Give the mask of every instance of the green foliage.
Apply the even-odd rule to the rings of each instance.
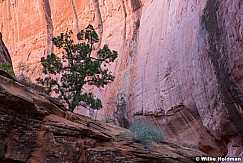
[[[106,64],[114,61],[117,57],[117,52],[109,49],[107,45],[106,45],[101,49],[97,51],[97,55],[95,57],[92,53],[94,44],[99,42],[99,38],[92,25],[88,25],[88,27],[82,30],[77,34],[77,38],[79,42],[75,44],[71,37],[73,31],[67,31],[64,33],[62,33],[58,36],[53,38],[53,44],[59,49],[63,50],[61,58],[54,54],[49,54],[46,58],[42,56],[41,61],[43,68],[43,73],[47,76],[43,79],[39,78],[36,80],[41,84],[46,87],[46,93],[50,95],[50,93],[54,92],[58,95],[57,99],[66,103],[72,112],[76,106],[81,105],[90,107],[94,109],[98,109],[102,108],[102,105],[100,99],[94,97],[92,93],[87,92],[82,88],[86,85],[93,85],[99,88],[103,87],[115,79],[111,72],[106,68]],[[56,81],[55,76],[59,74],[61,79]]]
[[[118,136],[120,138],[125,139],[131,141],[131,140],[134,141],[132,138],[132,133],[128,130],[124,130],[120,132]]]
[[[139,143],[143,144],[146,148],[150,148],[151,146],[151,141],[158,142],[158,143],[163,141],[164,139],[164,134],[155,126],[141,123],[137,122],[136,122],[132,124],[131,125],[130,129],[132,133],[132,137],[133,141]]]
[[[29,70],[29,65],[28,65],[22,61],[21,61],[17,64],[18,72],[17,79],[19,83],[20,83],[24,85],[29,86],[33,85],[33,83],[29,80],[31,79],[27,76],[27,72],[28,73],[30,69]]]
[[[6,72],[13,77],[15,76],[14,71],[13,73],[13,68],[11,63],[2,63],[4,64],[0,64],[0,70],[2,70]]]
[[[107,119],[103,120],[103,122],[113,124],[114,120],[110,119]]]
[[[28,87],[35,88],[35,86],[36,84],[31,82],[31,80],[29,79],[30,78],[24,75],[20,75],[19,77],[18,75],[17,81],[22,84]]]

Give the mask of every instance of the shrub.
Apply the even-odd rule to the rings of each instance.
[[[134,142],[140,143],[144,145],[146,149],[147,148],[150,148],[152,144],[152,141],[160,143],[161,142],[164,140],[164,135],[160,129],[153,125],[150,125],[138,122],[136,122],[131,125],[130,129],[132,133],[132,138]]]
[[[34,88],[33,87],[36,85],[30,81],[29,77],[26,76],[22,74],[19,76],[18,75],[17,81],[22,84],[26,86]]]

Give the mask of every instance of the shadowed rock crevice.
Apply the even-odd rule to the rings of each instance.
[[[76,32],[78,33],[80,31],[79,26],[79,22],[77,13],[75,5],[74,0],[71,0],[72,5],[75,18],[76,24]]]
[[[9,53],[8,50],[5,45],[2,39],[2,34],[0,31],[0,74],[8,78],[10,78],[14,80],[16,79],[12,78],[15,76],[12,65],[12,61]]]
[[[48,54],[52,53],[54,49],[52,41],[53,35],[53,25],[51,13],[51,9],[49,0],[43,0],[42,4],[43,2],[44,17],[46,22],[47,34],[47,54]]]
[[[219,7],[220,1],[210,0],[207,3],[202,20],[202,27],[206,26],[205,27],[208,34],[207,36],[208,44],[208,55],[211,61],[214,68],[214,72],[216,76],[221,99],[225,107],[227,113],[237,129],[239,134],[243,135],[243,119],[238,110],[237,105],[243,108],[243,96],[236,84],[230,70],[228,60],[226,56],[227,48],[224,43],[222,35],[222,29],[224,29],[220,15],[221,11],[220,12]]]
[[[124,128],[128,128],[127,129],[131,126],[130,125],[128,117],[128,101],[127,97],[123,94],[119,94],[121,95],[118,95],[117,100],[117,107],[114,113],[113,113],[118,125]]]
[[[126,34],[127,28],[126,30],[127,26],[127,12],[126,5],[124,1],[125,0],[122,0],[122,6],[124,14],[124,24],[123,39],[123,46],[127,45],[126,44]]]
[[[102,43],[103,33],[103,23],[102,18],[101,11],[100,7],[99,2],[98,0],[93,0],[93,1],[95,5],[96,14],[98,23],[99,35],[99,39],[100,39],[98,47],[100,47],[101,43]]]
[[[2,34],[0,31],[0,64],[5,63],[11,63],[12,65],[12,63],[9,52],[8,51],[8,50],[5,45],[2,39]]]
[[[131,4],[133,11],[135,11],[141,8],[142,4],[140,0],[131,0]]]
[[[3,163],[26,163],[28,162],[23,162],[18,160],[10,159],[1,159],[0,157],[0,162]]]

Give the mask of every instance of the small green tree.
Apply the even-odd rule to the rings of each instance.
[[[103,87],[115,79],[111,72],[106,68],[106,64],[114,61],[117,57],[117,52],[109,49],[106,44],[102,49],[98,50],[96,55],[92,54],[92,50],[94,53],[94,44],[99,42],[99,38],[92,25],[88,25],[85,29],[81,30],[77,35],[77,38],[79,42],[75,44],[71,37],[73,31],[67,31],[64,33],[62,33],[58,36],[53,38],[53,44],[59,49],[63,49],[62,56],[60,59],[58,56],[52,53],[46,57],[42,57],[41,61],[43,68],[43,72],[47,77],[37,79],[38,83],[42,84],[46,89],[46,93],[50,95],[51,92],[55,92],[58,97],[56,97],[58,100],[63,101],[68,105],[70,111],[74,111],[75,107],[79,105],[86,106],[90,107],[94,109],[98,109],[102,108],[101,100],[94,97],[92,93],[86,92],[83,88],[86,84],[95,86],[99,88]],[[61,79],[58,82],[54,77],[59,74]]]

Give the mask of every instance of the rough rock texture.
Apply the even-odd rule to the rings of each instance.
[[[110,48],[118,51],[119,56],[115,64],[110,66],[117,79],[102,91],[94,89],[98,97],[102,98],[104,107],[103,111],[91,114],[90,116],[107,119],[112,119],[120,125],[127,127],[132,118],[156,124],[165,132],[167,138],[182,144],[191,144],[197,146],[203,151],[216,156],[222,155],[237,156],[243,151],[242,129],[243,125],[243,101],[242,95],[243,89],[243,46],[242,42],[243,16],[241,0],[186,0],[115,0],[111,1],[101,0],[68,0],[61,3],[53,0],[34,0],[16,1],[6,0],[0,2],[0,10],[4,12],[0,17],[0,29],[3,34],[3,38],[10,51],[16,73],[19,73],[18,64],[23,63],[27,65],[28,72],[32,79],[41,74],[41,68],[38,63],[41,57],[55,50],[51,42],[51,38],[67,28],[77,31],[83,28],[89,23],[94,24],[101,38],[101,42],[97,47],[107,43]]]
[[[11,79],[5,77],[0,74],[0,162],[25,162],[54,163],[61,162],[79,163],[84,162],[88,163],[101,162],[109,163],[120,162],[172,162],[194,162],[195,156],[206,156],[205,154],[195,149],[182,147],[171,143],[165,142],[161,144],[154,144],[153,150],[147,150],[140,144],[132,142],[128,137],[121,137],[122,133],[131,131],[126,129],[99,121],[92,120],[88,117],[76,114],[66,111],[63,105],[46,96],[35,93],[19,83]]]
[[[12,63],[8,50],[5,45],[2,39],[2,34],[0,31],[0,64],[7,63]]]

